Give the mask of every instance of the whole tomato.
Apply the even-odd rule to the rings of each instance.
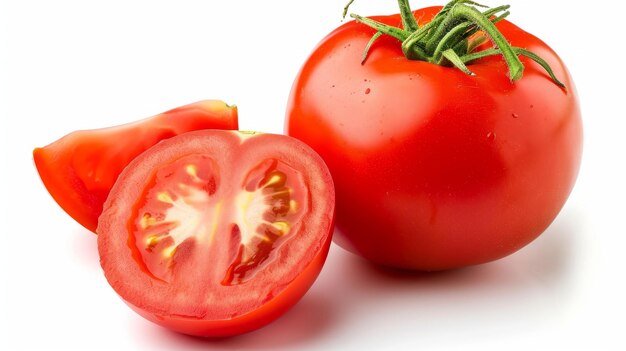
[[[328,165],[336,186],[336,225],[335,240],[340,246],[382,265],[419,270],[440,270],[488,262],[508,255],[520,249],[541,234],[557,216],[573,188],[581,160],[582,146],[582,124],[574,84],[564,64],[554,51],[539,39],[505,20],[507,7],[488,9],[481,13],[467,1],[457,0],[442,8],[426,8],[411,12],[406,1],[400,1],[401,15],[368,18],[352,15],[358,20],[344,24],[324,38],[305,63],[295,81],[288,104],[285,129],[287,134],[303,141],[319,153]],[[369,49],[363,61],[366,45]]]

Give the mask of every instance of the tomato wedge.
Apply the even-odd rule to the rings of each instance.
[[[221,101],[213,100],[206,100],[180,107],[152,117],[132,123],[103,129],[79,131],[71,133],[43,148],[36,148],[33,153],[35,164],[42,180],[48,191],[65,212],[90,231],[95,232],[98,217],[102,211],[102,206],[118,176],[127,164],[138,155],[160,141],[185,132],[203,129],[238,129],[237,110],[235,106],[230,106]]]
[[[302,297],[320,272],[330,245],[334,220],[334,188],[328,169],[320,157],[304,143],[287,136],[214,130],[205,130],[186,133],[161,142],[134,159],[120,175],[104,205],[97,230],[101,264],[107,279],[116,292],[138,313],[157,324],[182,333],[201,336],[230,336],[257,329],[281,315]]]

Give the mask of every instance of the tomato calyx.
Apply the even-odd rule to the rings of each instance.
[[[507,64],[511,81],[519,80],[523,77],[524,66],[518,56],[524,56],[538,63],[548,74],[556,85],[565,89],[564,84],[556,77],[548,63],[536,54],[528,50],[518,47],[513,47],[496,27],[496,23],[508,17],[510,5],[505,5],[492,8],[482,5],[470,0],[452,0],[441,9],[430,22],[420,27],[414,15],[411,11],[408,0],[398,0],[403,28],[394,27],[353,13],[349,16],[377,31],[366,45],[361,64],[366,62],[371,46],[381,35],[388,35],[402,41],[402,51],[407,59],[424,61],[444,66],[453,66],[469,75],[476,75],[466,66],[476,60],[490,56],[501,55]],[[491,40],[494,47],[478,51],[487,40]],[[347,15],[349,7],[354,0],[350,0],[344,9],[343,17]],[[477,7],[486,8],[482,13]]]

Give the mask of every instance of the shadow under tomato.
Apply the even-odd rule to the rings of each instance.
[[[334,336],[359,334],[362,339],[376,340],[376,333],[402,333],[402,328],[409,328],[416,338],[446,337],[445,330],[455,329],[488,332],[502,328],[502,324],[512,328],[534,323],[545,323],[546,316],[563,315],[571,303],[572,281],[571,276],[576,272],[578,235],[582,216],[571,209],[559,216],[552,226],[534,242],[514,255],[489,264],[448,271],[429,273],[405,271],[380,267],[333,245],[327,262],[319,278],[312,288],[297,305],[273,323],[254,332],[235,337],[217,339],[193,337],[169,331],[139,317],[133,318],[130,327],[137,343],[151,349],[203,350],[212,348],[227,349],[316,349],[328,342],[335,345]],[[94,239],[80,232],[85,238],[80,238],[80,248],[94,252],[93,263],[98,265]],[[380,330],[382,320],[385,328],[401,328]],[[86,260],[91,262],[92,258],[85,253]],[[344,340],[342,346],[352,341]],[[89,249],[94,241],[94,250]]]
[[[135,327],[141,328],[136,335],[142,339],[140,343],[149,345],[150,349],[204,350],[214,348],[229,350],[298,348],[307,344],[311,339],[321,337],[327,329],[333,325],[335,316],[324,294],[309,292],[297,305],[280,318],[269,325],[256,331],[239,336],[223,338],[207,338],[197,337],[181,334],[164,329],[144,320],[138,321]]]
[[[372,279],[384,285],[388,284],[395,288],[405,286],[419,286],[426,290],[432,289],[437,290],[451,288],[479,289],[498,288],[521,289],[530,288],[538,284],[547,289],[558,288],[562,285],[567,284],[575,262],[572,256],[575,250],[576,243],[577,221],[572,214],[565,218],[559,218],[537,239],[531,244],[510,256],[487,264],[453,270],[438,272],[414,272],[382,267],[364,261],[358,263],[363,266],[366,281],[362,282],[367,285],[374,285],[369,281]]]
[[[374,341],[384,337],[385,333],[406,334],[413,335],[417,338],[446,338],[445,331],[460,330],[469,334],[478,333],[497,332],[507,328],[520,328],[566,319],[574,303],[576,289],[573,278],[578,263],[576,252],[581,215],[572,211],[566,211],[536,241],[513,255],[495,262],[457,270],[429,273],[412,272],[379,267],[333,246],[334,253],[324,270],[329,273],[319,283],[319,289],[335,289],[331,307],[337,316],[334,327],[350,329],[351,334],[360,333]],[[362,321],[382,320],[389,324],[388,329],[367,331],[367,323]]]

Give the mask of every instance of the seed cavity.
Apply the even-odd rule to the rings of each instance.
[[[288,223],[284,221],[277,221],[272,223],[271,222],[271,226],[276,229],[277,229],[279,233],[277,233],[281,236],[288,234],[290,227],[289,223]]]
[[[177,246],[175,245],[173,245],[166,248],[162,251],[163,256],[167,258],[172,258],[174,255],[176,251]]]
[[[298,205],[296,201],[292,199],[291,199],[289,203],[289,208],[290,212],[294,213],[297,212],[298,208]]]
[[[144,190],[146,194],[132,216],[136,230],[133,234],[137,254],[136,258],[142,261],[147,271],[157,279],[167,282],[171,280],[174,263],[180,245],[189,240],[193,240],[194,244],[209,245],[220,231],[224,207],[223,201],[214,195],[217,191],[219,179],[218,167],[211,157],[192,155],[163,166],[155,171],[154,176],[149,183],[151,187]]]
[[[159,192],[157,195],[157,199],[162,202],[170,204],[173,204],[174,202],[169,193],[165,192]]]
[[[148,213],[145,213],[142,217],[140,221],[140,226],[142,229],[146,229],[151,226],[152,226],[157,223],[157,219],[153,217]]]
[[[280,181],[284,182],[284,180],[282,176],[280,174],[276,173],[272,175],[271,176],[265,185],[265,187],[269,187],[277,185]]]
[[[197,173],[197,166],[193,165],[194,164],[190,164],[185,167],[185,169],[186,173],[195,179],[199,179]]]

